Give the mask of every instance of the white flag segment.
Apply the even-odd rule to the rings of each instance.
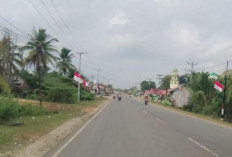
[[[223,92],[224,87],[217,81],[215,81],[214,84],[214,88],[221,92],[222,90]]]
[[[83,83],[83,81],[80,75],[76,72],[74,72],[74,78],[73,79],[78,82],[81,83]]]

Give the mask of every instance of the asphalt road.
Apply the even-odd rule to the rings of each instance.
[[[227,157],[232,157],[232,130],[228,128],[219,126],[208,122],[191,117],[157,106],[150,105],[146,106],[140,101],[123,95],[122,101],[114,100],[84,128],[64,146],[55,150],[52,156],[65,157],[212,157],[216,156]]]

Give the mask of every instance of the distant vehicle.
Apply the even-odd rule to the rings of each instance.
[[[149,104],[148,103],[148,96],[145,96],[145,105]]]
[[[118,100],[121,101],[122,97],[121,95],[118,95]]]

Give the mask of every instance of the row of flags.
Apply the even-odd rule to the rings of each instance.
[[[89,87],[89,86],[88,82],[84,79],[82,79],[82,77],[76,72],[74,72],[74,78],[73,79],[78,82],[81,83],[83,83],[83,85]]]
[[[78,82],[83,84],[83,86],[89,87],[89,83],[78,74],[80,73],[74,72],[74,78],[73,79]],[[100,89],[104,90],[105,86],[104,88],[104,85],[100,84],[99,87]],[[98,83],[94,80],[93,83],[95,85]]]

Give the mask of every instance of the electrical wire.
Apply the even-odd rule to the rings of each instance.
[[[66,35],[65,31],[64,31],[60,25],[52,14],[49,10],[45,4],[43,0],[40,0],[40,2],[47,12],[48,14],[51,18],[60,31],[64,34],[62,35]],[[69,41],[65,40],[68,38],[64,38],[66,43],[69,43],[70,44],[70,41],[72,42],[72,40],[71,40]],[[73,46],[71,45],[69,45],[69,46]]]
[[[31,39],[25,36],[20,34],[8,29],[8,28],[5,27],[0,25],[0,31],[4,33],[8,34],[17,38],[21,38],[22,40],[27,41]]]
[[[17,30],[23,34],[27,34],[26,33],[12,23],[4,17],[1,15],[0,16],[1,18],[12,27]]]
[[[66,23],[64,19],[59,11],[53,1],[54,0],[50,0],[51,3],[56,12],[61,20],[63,24],[71,36],[75,45],[76,41],[79,45],[81,49],[83,49],[81,45],[76,39],[69,27]]]

